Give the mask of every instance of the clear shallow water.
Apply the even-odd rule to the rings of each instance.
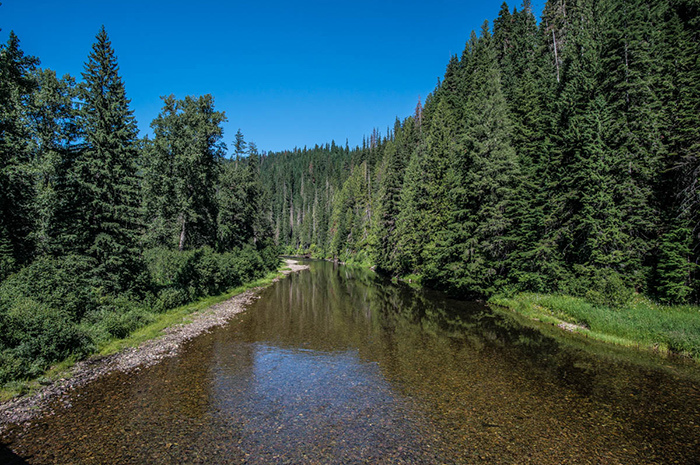
[[[558,341],[492,312],[481,304],[448,300],[437,293],[418,293],[383,281],[365,270],[353,270],[323,262],[312,262],[312,271],[295,274],[265,290],[261,299],[227,326],[190,342],[180,355],[150,368],[127,374],[115,373],[72,394],[66,401],[72,408],[56,403],[55,414],[34,422],[29,428],[12,430],[4,439],[0,459],[22,463],[534,463],[700,464],[700,369],[666,360],[657,365],[630,361],[618,355],[581,350],[584,340]]]

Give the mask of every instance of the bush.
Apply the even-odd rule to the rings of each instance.
[[[18,272],[6,278],[0,285],[0,383],[37,376],[52,364],[74,355],[80,358],[94,351],[98,344],[114,338],[123,338],[152,321],[156,312],[162,312],[188,303],[200,297],[219,294],[242,284],[261,277],[278,266],[277,250],[273,247],[266,247],[259,251],[250,245],[240,250],[221,254],[208,247],[184,252],[159,248],[146,251],[144,257],[148,275],[146,281],[151,291],[144,293],[141,289],[117,295],[106,295],[94,272],[95,263],[92,258],[79,256],[42,257]]]
[[[261,256],[252,246],[246,246],[236,253],[231,253],[234,257],[238,272],[239,279],[239,283],[253,280],[262,277],[266,271],[265,265]]]
[[[68,312],[62,309],[57,309],[23,296],[11,305],[0,309],[0,349],[2,353],[1,361],[0,382],[4,383],[10,380],[38,375],[52,364],[75,354],[82,356],[92,351],[95,347],[92,340],[85,331],[79,328]]]
[[[189,295],[187,291],[183,289],[169,288],[165,288],[160,291],[153,305],[153,311],[161,313],[171,309],[176,308],[187,303],[189,300]]]
[[[87,315],[83,323],[85,329],[96,342],[104,342],[113,338],[124,338],[136,330],[146,325],[154,320],[154,315],[145,308],[139,306],[133,302],[121,299],[117,300]]]
[[[184,269],[192,258],[194,251],[184,251],[172,250],[164,248],[155,248],[144,251],[144,258],[148,272],[150,276],[152,285],[157,288],[177,286],[178,282],[178,277],[182,274]]]
[[[26,297],[52,308],[60,309],[70,315],[73,320],[77,321],[81,319],[83,314],[98,307],[101,293],[92,273],[95,264],[92,258],[74,255],[57,258],[51,257],[41,257],[25,268],[9,277],[0,286],[0,305],[10,306],[15,301]]]
[[[588,301],[596,305],[614,308],[621,308],[628,304],[634,296],[634,289],[626,284],[618,272],[608,269],[599,269],[579,267],[575,270],[578,276],[570,281],[565,288],[565,293],[584,298]]]
[[[154,290],[157,297],[154,309],[160,311],[179,306],[200,297],[219,294],[249,281],[262,277],[269,271],[276,269],[279,264],[277,249],[273,247],[266,247],[259,251],[251,246],[246,246],[239,250],[219,254],[209,247],[188,251],[178,251],[159,248],[149,250],[144,254]]]

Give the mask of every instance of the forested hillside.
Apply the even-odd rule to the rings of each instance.
[[[41,374],[52,363],[71,356],[82,357],[110,338],[123,337],[152,320],[154,315],[203,297],[220,293],[260,277],[277,268],[279,261],[266,217],[261,214],[262,190],[257,149],[238,132],[233,155],[226,159],[221,127],[226,115],[214,109],[214,99],[209,95],[180,99],[164,97],[162,111],[152,123],[154,138],[140,139],[110,40],[102,27],[86,61],[80,82],[70,76],[60,78],[51,70],[41,69],[37,58],[25,55],[14,33],[0,49],[0,383]]]
[[[596,292],[610,298],[635,291],[667,303],[698,302],[699,212],[698,174],[700,159],[700,6],[692,0],[549,0],[538,25],[527,0],[518,10],[504,4],[497,18],[469,37],[462,55],[451,57],[443,79],[412,115],[393,124],[382,136],[377,130],[359,147],[351,149],[333,144],[268,155],[261,166],[274,237],[287,251],[370,263],[391,276],[410,276],[462,296],[486,296],[509,289],[584,295]]]

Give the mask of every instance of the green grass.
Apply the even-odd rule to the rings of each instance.
[[[512,297],[496,296],[489,299],[489,303],[510,309],[528,318],[556,325],[564,322],[582,326],[576,331],[590,338],[613,344],[685,355],[700,361],[700,307],[687,305],[681,306],[671,306],[659,305],[644,297],[637,296],[627,305],[619,309],[593,304],[583,299],[570,296],[526,293],[521,293]]]
[[[253,288],[267,286],[276,278],[283,276],[280,271],[289,268],[283,267],[279,271],[273,272],[262,278],[248,283],[231,290],[221,295],[206,297],[192,303],[178,307],[163,313],[150,313],[151,322],[133,332],[125,338],[117,339],[111,339],[102,343],[94,356],[102,357],[116,353],[126,348],[135,347],[148,340],[160,337],[164,329],[177,325],[190,322],[192,314],[222,302]],[[31,380],[21,380],[10,382],[0,388],[0,402],[6,401],[19,395],[30,394],[40,389],[43,385],[50,384],[56,380],[70,376],[70,370],[78,360],[74,356],[54,365],[41,376]]]

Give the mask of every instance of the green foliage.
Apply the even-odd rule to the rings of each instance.
[[[32,220],[32,213],[30,208],[32,193],[30,162],[30,154],[28,148],[29,131],[25,124],[28,112],[27,103],[36,86],[32,73],[38,63],[38,59],[24,54],[19,45],[19,38],[11,31],[7,44],[0,45],[0,277],[8,272],[17,264],[22,264],[29,260],[33,252],[33,246],[30,239]]]
[[[533,319],[537,319],[544,322],[558,324],[563,321],[582,326],[577,331],[595,339],[630,346],[640,346],[656,350],[667,350],[688,355],[700,360],[700,309],[696,306],[664,306],[655,304],[646,299],[637,297],[627,302],[623,307],[612,308],[602,304],[593,304],[584,298],[567,296],[523,293],[510,297],[494,296],[488,301],[493,304],[510,308]]]
[[[226,119],[223,113],[214,111],[214,101],[211,94],[195,98],[189,96],[182,100],[176,100],[173,95],[163,98],[164,105],[162,111],[151,124],[154,131],[154,140],[148,144],[143,160],[144,170],[144,201],[148,225],[147,241],[150,246],[176,247],[180,250],[191,249],[214,244],[216,240],[217,216],[216,190],[224,147],[222,143],[223,130],[220,126]]]
[[[161,248],[149,250],[144,254],[152,289],[143,295],[106,293],[99,276],[95,271],[95,258],[72,255],[61,257],[44,256],[7,278],[0,287],[0,385],[13,380],[37,376],[53,364],[71,356],[82,357],[91,353],[99,346],[114,338],[123,338],[154,320],[156,313],[161,313],[206,296],[218,295],[243,284],[259,279],[278,267],[279,261],[276,251],[272,246],[259,251],[249,245],[240,250],[219,254],[209,247],[183,252]]]
[[[260,171],[260,156],[254,143],[246,144],[240,130],[236,133],[237,159],[223,162],[222,171],[217,196],[218,203],[217,234],[217,250],[224,251],[240,248],[245,244],[252,244],[256,245],[260,242],[265,242],[272,234],[269,220],[265,214],[263,202],[264,195]],[[249,146],[248,157],[240,160],[238,149],[242,150],[247,145]]]
[[[78,240],[73,245],[76,252],[93,257],[96,261],[95,272],[109,292],[120,292],[131,288],[141,266],[138,255],[138,234],[141,226],[139,206],[139,181],[137,177],[138,131],[118,68],[116,56],[103,26],[86,61],[80,93],[81,105],[79,122],[81,133],[86,145],[76,158],[73,174],[78,184],[79,207],[73,220]]]
[[[602,269],[590,267],[575,267],[576,276],[568,281],[563,291],[571,295],[585,298],[588,301],[596,305],[607,306],[613,308],[621,308],[627,305],[631,301],[634,296],[634,289],[628,285],[620,274],[610,269]]]
[[[658,278],[658,284],[657,291],[661,300],[667,303],[674,303],[685,302],[691,294],[692,290],[689,284],[689,279],[697,265],[690,262],[691,252],[690,248],[692,237],[690,230],[678,222],[674,222],[676,226],[661,237],[659,249],[659,264],[657,268]]]
[[[9,303],[4,298],[0,306],[0,376],[0,384],[14,379],[37,376],[55,362],[64,359],[73,354],[83,355],[94,349],[93,343],[86,333],[79,328],[72,316],[67,311],[57,309],[28,297],[20,297]],[[7,286],[3,286],[3,292]]]
[[[111,339],[118,338],[124,338],[132,332],[153,321],[153,315],[149,309],[140,305],[124,296],[108,299],[99,306],[96,310],[89,312],[81,322],[81,327],[90,335],[96,347]]]
[[[90,257],[74,255],[69,255],[61,257],[44,256],[36,260],[30,265],[22,269],[5,280],[0,287],[0,304],[7,308],[16,300],[31,299],[42,305],[52,308],[60,309],[68,315],[75,321],[79,321],[85,313],[95,309],[104,295],[103,291],[94,273],[95,260]]]
[[[76,115],[73,102],[77,95],[77,87],[74,79],[69,76],[59,79],[53,70],[38,70],[34,75],[37,85],[28,102],[28,126],[30,137],[28,146],[31,157],[29,165],[33,190],[31,206],[33,225],[30,237],[38,254],[59,253],[64,246],[69,246],[71,239],[64,234],[73,220],[67,212],[76,194],[71,182],[72,146],[78,138]]]
[[[201,297],[220,294],[240,285],[259,278],[277,268],[279,261],[274,248],[267,248],[259,252],[249,245],[241,249],[219,254],[209,247],[181,252],[162,248],[148,250],[145,255],[148,270],[157,291],[157,297],[154,307],[157,311],[164,311]]]

